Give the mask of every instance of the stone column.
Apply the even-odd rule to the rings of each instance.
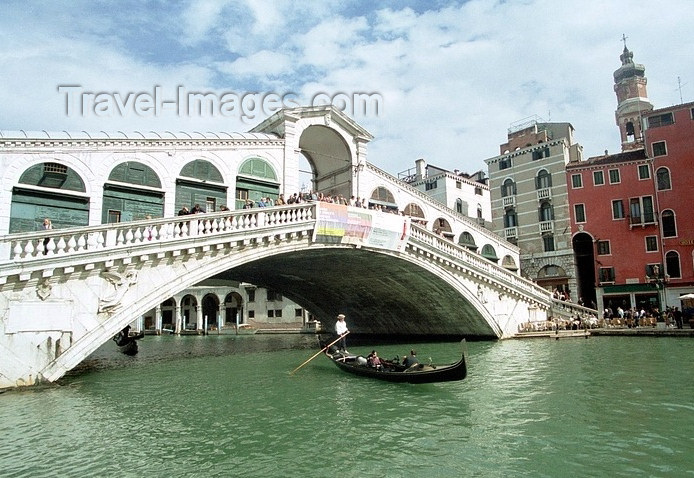
[[[196,313],[196,327],[198,331],[203,330],[204,327],[203,322],[203,313],[201,301],[198,301],[198,302],[195,309]]]
[[[174,307],[172,312],[173,316],[173,321],[175,325],[175,328],[174,333],[176,334],[180,334],[181,330],[182,322],[181,324],[182,318],[182,305],[180,301],[178,302],[178,307]]]
[[[160,304],[155,307],[155,322],[154,326],[155,328],[155,332],[157,335],[161,335],[163,326],[162,323],[162,313],[161,304]]]

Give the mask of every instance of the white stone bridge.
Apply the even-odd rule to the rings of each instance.
[[[329,325],[337,313],[346,313],[351,331],[362,334],[433,335],[457,337],[502,338],[516,334],[520,323],[545,319],[552,302],[548,292],[519,276],[448,240],[412,224],[402,216],[363,210],[377,221],[403,221],[407,229],[396,246],[316,240],[317,219],[325,207],[322,203],[222,212],[210,214],[58,230],[0,236],[0,389],[59,379],[131,321],[178,292],[212,276],[241,280],[280,291]]]

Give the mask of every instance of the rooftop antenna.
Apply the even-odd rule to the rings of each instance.
[[[682,87],[686,85],[687,83],[682,84],[680,75],[677,78],[679,94],[680,98],[680,104],[683,104],[682,89]]]

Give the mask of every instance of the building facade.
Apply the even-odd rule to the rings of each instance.
[[[427,164],[425,159],[420,158],[415,161],[415,168],[404,171],[398,174],[399,179],[427,195],[439,203],[459,214],[469,217],[482,226],[486,226],[491,220],[491,212],[490,193],[485,173],[481,170],[471,175],[457,170],[451,171]],[[434,225],[444,236],[454,239],[447,222]]]
[[[595,300],[600,311],[615,315],[619,307],[625,310],[634,308],[658,315],[669,307],[687,308],[688,303],[679,298],[692,291],[694,284],[694,216],[688,203],[691,187],[694,182],[694,108],[692,103],[654,110],[647,96],[645,68],[633,62],[633,53],[625,47],[620,59],[622,64],[614,73],[617,102],[616,117],[622,144],[622,152],[594,157],[582,162],[571,162],[567,167],[567,179],[571,209],[571,226],[578,273],[579,293],[589,300]]]
[[[582,160],[582,147],[573,141],[574,128],[568,123],[546,123],[534,117],[511,127],[508,133],[508,141],[500,146],[500,155],[484,160],[488,167],[492,217],[492,230],[520,248],[520,265],[522,274],[549,290],[559,290],[573,298],[577,287],[574,256],[571,242],[569,209],[565,169],[568,162]]]

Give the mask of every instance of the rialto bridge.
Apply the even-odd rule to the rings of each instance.
[[[236,211],[49,231],[10,235],[1,238],[0,289],[0,386],[11,387],[58,379],[140,314],[180,291],[210,277],[241,279],[278,290],[329,324],[338,312],[347,314],[351,330],[356,333],[431,334],[501,339],[517,333],[519,323],[545,319],[551,302],[547,290],[459,245],[414,224],[406,216],[314,202],[298,205]]]
[[[516,334],[520,322],[546,319],[551,302],[549,293],[519,276],[519,249],[479,225],[478,221],[456,212],[366,161],[367,145],[373,136],[333,107],[308,107],[280,111],[246,133],[54,133],[0,132],[0,233],[0,285],[0,388],[57,380],[127,324],[168,299],[206,279],[241,281],[280,292],[330,327],[337,312],[347,313],[351,331],[367,334],[437,335],[503,338]],[[310,171],[310,190],[327,195],[364,198],[368,206],[383,206],[388,212],[311,202],[282,207],[241,209],[245,201],[301,191],[303,163]],[[201,202],[208,214],[175,217],[179,208]],[[40,227],[45,216],[53,220],[53,230],[45,231]],[[228,205],[231,211],[220,211],[220,205]],[[433,233],[440,227],[445,237]]]

